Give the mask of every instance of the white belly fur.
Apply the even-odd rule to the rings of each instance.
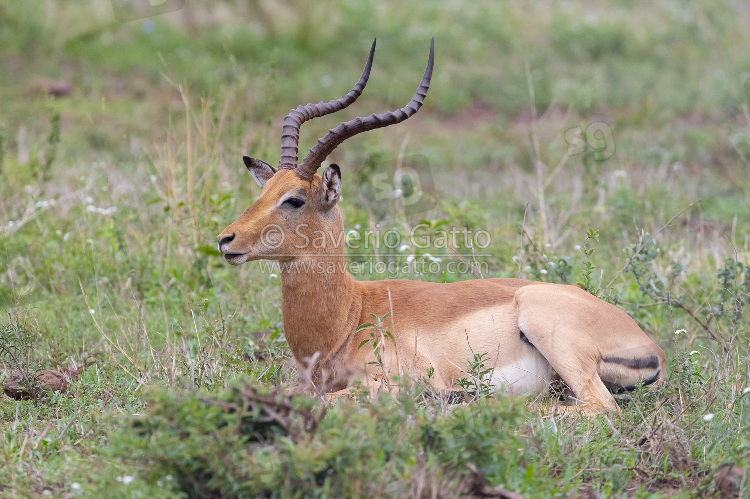
[[[551,376],[551,367],[546,359],[534,348],[529,346],[523,350],[525,355],[509,364],[495,368],[490,375],[490,382],[494,387],[497,393],[513,396],[530,395],[541,393],[547,389]]]
[[[531,345],[521,341],[514,310],[504,307],[498,307],[474,312],[444,326],[440,332],[433,337],[439,340],[432,345],[430,359],[434,365],[446,365],[443,374],[446,386],[455,386],[457,378],[467,377],[467,363],[476,354],[486,353],[484,360],[484,368],[494,368],[486,381],[494,387],[496,393],[514,396],[537,394],[546,391],[551,378],[551,366],[541,353]]]

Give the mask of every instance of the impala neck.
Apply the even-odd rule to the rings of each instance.
[[[306,358],[311,358],[316,352],[320,352],[320,360],[326,360],[339,349],[348,335],[356,329],[361,307],[361,299],[357,293],[356,282],[345,268],[343,223],[340,214],[336,213],[334,228],[330,231],[333,237],[328,239],[323,248],[314,249],[315,254],[307,254],[290,261],[280,262],[282,291],[282,316],[286,339],[297,361],[304,362]]]

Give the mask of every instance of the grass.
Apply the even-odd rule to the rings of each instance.
[[[744,311],[750,295],[750,116],[746,86],[750,73],[748,7],[740,1],[665,2],[645,10],[630,2],[575,2],[554,6],[455,2],[447,4],[331,1],[301,6],[286,2],[217,3],[210,11],[188,2],[184,10],[121,24],[105,2],[21,4],[0,0],[0,36],[0,320],[5,344],[29,344],[28,337],[4,338],[18,330],[34,340],[22,357],[28,369],[72,366],[82,372],[68,392],[30,402],[0,398],[0,496],[268,495],[273,496],[416,496],[469,494],[475,487],[471,462],[490,484],[535,497],[575,495],[586,485],[607,496],[685,496],[714,493],[718,466],[734,462],[747,473],[750,419],[748,320]],[[275,162],[281,117],[297,103],[339,97],[357,79],[372,37],[378,36],[378,49],[368,90],[350,110],[304,125],[301,152],[341,120],[403,105],[421,76],[431,35],[436,37],[436,72],[424,109],[408,123],[353,139],[332,155],[344,173],[343,209],[347,228],[364,232],[388,216],[402,236],[421,223],[423,235],[458,227],[490,234],[484,277],[517,277],[584,284],[625,309],[665,349],[670,360],[669,382],[657,392],[637,392],[620,415],[589,420],[556,415],[545,401],[486,399],[460,406],[407,379],[401,395],[327,405],[316,399],[288,398],[276,387],[294,384],[297,375],[282,333],[279,280],[256,263],[230,269],[215,252],[215,236],[253,201],[259,192],[240,162],[243,153]],[[360,189],[379,171],[390,181],[398,152],[413,156],[420,180],[434,186],[434,202],[412,212]],[[452,249],[443,245],[420,250],[411,246],[382,261],[449,259]],[[446,282],[476,277],[441,270],[402,277]],[[65,79],[73,89],[68,97],[49,97],[43,79]],[[16,371],[15,361],[2,354],[0,380]],[[372,273],[356,277],[375,280],[393,275]]]

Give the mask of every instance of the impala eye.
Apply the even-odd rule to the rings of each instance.
[[[287,204],[294,208],[299,208],[305,204],[306,203],[302,200],[298,198],[293,197],[286,200],[285,200],[283,204]]]

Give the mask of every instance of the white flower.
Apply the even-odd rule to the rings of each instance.
[[[92,197],[88,197],[84,198],[84,204],[89,204],[93,203],[93,198]]]
[[[69,239],[70,235],[69,231],[68,233],[65,233],[63,237],[63,240],[66,241]]]
[[[392,192],[391,197],[395,199],[400,197],[403,195],[403,191],[400,189],[394,189]]]
[[[115,478],[118,482],[122,482],[123,484],[127,484],[131,483],[134,479],[134,477],[132,476],[119,476]]]
[[[574,247],[575,250],[580,250],[581,248],[581,246],[577,244]]]
[[[81,485],[77,482],[74,482],[71,484],[71,488],[74,490],[79,490],[81,489]]]
[[[674,332],[675,335],[679,335],[679,334],[687,332],[686,331],[686,329],[679,329]]]
[[[541,274],[545,275],[549,272],[545,269],[541,269],[540,272]]]
[[[749,386],[745,388],[742,392],[743,395],[749,393],[750,393],[750,386]]]
[[[512,261],[517,263],[518,262],[522,259],[519,256],[515,255],[512,257]]]
[[[699,351],[695,350],[694,350],[690,352],[689,355],[697,354],[701,353]]]
[[[398,247],[398,251],[401,252],[403,252],[411,248],[406,244],[402,244],[402,245]]]
[[[270,275],[269,273],[269,279],[278,278],[278,277],[275,273],[271,273]]]
[[[409,263],[413,262],[415,258],[415,255],[413,254],[409,254],[411,255],[408,255],[406,260],[408,264]]]
[[[714,418],[714,414],[713,413],[709,413],[705,415],[704,414],[703,419],[706,421],[710,421]]]
[[[545,243],[544,247],[546,248],[550,248],[551,247],[551,243]]]
[[[426,253],[425,252],[424,257],[433,262],[440,262],[441,260],[440,258],[432,256],[430,253]]]
[[[95,313],[95,309],[89,309],[89,313],[92,315],[96,314]]]

